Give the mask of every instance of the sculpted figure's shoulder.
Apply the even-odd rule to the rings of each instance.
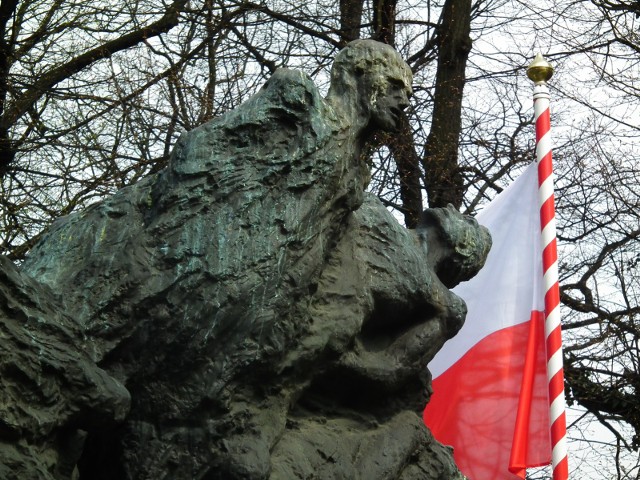
[[[300,111],[308,111],[321,108],[321,104],[322,100],[319,91],[309,76],[305,72],[283,68],[275,71],[272,76],[263,87],[262,92],[267,98],[272,99],[277,103],[281,102],[283,106],[289,108]]]
[[[244,124],[258,124],[275,121],[284,120],[288,116],[290,121],[294,120],[306,124],[308,116],[321,113],[323,101],[317,88],[309,76],[303,72],[296,70],[282,68],[275,71],[260,90],[242,105],[222,116],[212,121],[213,124],[221,122],[235,128]]]
[[[269,157],[275,159],[313,151],[325,140],[330,137],[330,112],[315,85],[308,75],[296,70],[278,69],[255,95],[236,108],[182,135],[173,153],[170,168],[177,174],[192,174],[209,171],[222,163],[235,163],[249,160],[254,157],[263,164],[270,164]]]

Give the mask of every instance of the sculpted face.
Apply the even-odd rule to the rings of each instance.
[[[331,87],[328,98],[330,102],[340,106],[353,127],[367,129],[394,130],[398,128],[402,112],[409,104],[409,99],[412,93],[412,72],[397,51],[388,45],[370,40],[357,40],[347,45],[337,56],[332,71]]]
[[[369,115],[369,126],[384,131],[393,131],[399,129],[402,112],[409,104],[409,99],[412,94],[412,74],[408,66],[394,50],[390,48],[380,51],[381,61],[369,70],[363,73],[359,88],[360,103]]]
[[[400,125],[400,121],[403,110],[409,105],[409,99],[412,93],[411,86],[406,84],[404,79],[399,75],[389,75],[385,80],[386,87],[383,93],[370,96],[370,121],[372,126],[385,131],[390,131],[397,130]]]

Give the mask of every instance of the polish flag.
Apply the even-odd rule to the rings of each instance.
[[[508,480],[525,479],[525,468],[550,464],[551,451],[544,329],[544,299],[538,194],[537,165],[533,163],[477,216],[478,222],[490,229],[493,245],[485,265],[476,277],[453,290],[467,302],[468,312],[464,326],[456,336],[449,340],[428,366],[432,374],[433,394],[424,412],[424,421],[439,442],[454,447],[454,458],[460,470],[471,480]]]

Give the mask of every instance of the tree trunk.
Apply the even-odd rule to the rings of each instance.
[[[430,207],[441,207],[451,203],[457,208],[461,207],[463,196],[463,179],[458,164],[458,150],[461,127],[461,111],[467,58],[471,49],[470,24],[471,0],[446,0],[438,33],[438,46],[439,50],[434,97],[434,106],[431,130],[427,140],[425,156],[423,162],[426,178],[425,182]]]
[[[397,0],[375,0],[373,6],[373,16],[372,20],[373,26],[373,34],[372,38],[383,43],[395,46],[395,25]]]
[[[360,38],[361,18],[362,18],[363,4],[364,0],[340,0],[340,15],[341,39],[344,46],[349,42]]]
[[[404,217],[405,224],[407,228],[415,228],[417,224],[423,209],[422,198],[422,192],[420,180],[421,176],[419,165],[420,159],[415,150],[415,144],[412,131],[406,114],[402,116],[402,124],[398,133],[391,136],[388,146],[392,154],[397,166],[400,183],[400,192],[402,203],[402,213]]]

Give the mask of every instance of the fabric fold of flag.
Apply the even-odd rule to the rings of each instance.
[[[461,471],[472,480],[504,480],[525,479],[525,468],[549,464],[551,458],[544,328],[544,291],[541,255],[537,171],[533,163],[477,216],[477,221],[491,231],[493,245],[485,266],[476,277],[453,290],[466,301],[468,308],[467,318],[461,331],[445,345],[429,365],[432,376],[433,394],[424,412],[425,423],[442,444],[454,446],[454,457]]]

